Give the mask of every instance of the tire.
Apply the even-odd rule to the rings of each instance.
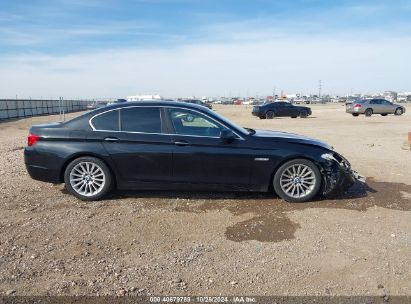
[[[366,109],[364,114],[365,114],[366,117],[368,117],[372,116],[373,112],[373,110],[369,108],[367,109]]]
[[[303,110],[300,112],[300,118],[307,118],[308,114],[307,111]]]
[[[360,115],[357,113],[352,113],[352,116],[357,117]]]
[[[275,117],[275,113],[273,111],[269,111],[265,113],[267,114],[265,115],[267,119],[273,119]]]
[[[313,162],[305,159],[294,159],[283,164],[276,172],[273,179],[273,186],[276,193],[283,199],[289,202],[305,202],[310,200],[317,195],[321,187],[322,177],[318,168]]]
[[[398,108],[396,109],[394,114],[398,116],[402,115],[404,112],[402,108]]]
[[[382,116],[387,116],[389,114],[385,113],[383,114],[380,115]]]
[[[98,200],[105,196],[112,188],[113,182],[112,175],[109,169],[103,161],[94,157],[81,157],[72,161],[67,167],[64,174],[65,188],[69,193],[83,201],[91,201]]]

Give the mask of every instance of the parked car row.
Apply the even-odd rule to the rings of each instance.
[[[201,100],[195,99],[182,99],[181,101],[185,102],[199,105],[204,106],[210,109],[212,109],[212,105],[209,103],[207,103]]]
[[[346,112],[351,114],[356,117],[362,114],[368,117],[374,114],[379,114],[386,117],[389,114],[393,114],[399,116],[406,112],[406,108],[402,105],[396,104],[384,99],[368,99],[366,100],[358,100],[352,103],[346,103]],[[305,118],[313,114],[312,113],[311,108],[304,106],[296,106],[287,102],[272,102],[261,105],[254,106],[252,110],[252,115],[259,117],[261,119],[272,119],[276,117],[289,117],[296,118],[298,117]]]

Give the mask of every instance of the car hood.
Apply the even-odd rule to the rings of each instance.
[[[322,141],[312,138],[301,135],[291,133],[275,131],[265,130],[256,130],[256,133],[253,135],[254,137],[270,139],[277,141],[288,142],[292,143],[312,145],[321,147],[330,150],[334,149],[330,145]]]

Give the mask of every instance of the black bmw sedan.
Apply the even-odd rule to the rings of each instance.
[[[305,118],[312,114],[312,110],[308,107],[302,106],[297,106],[293,105],[288,102],[273,102],[257,106],[253,106],[252,115],[259,117],[261,119],[272,119],[276,117],[289,117],[296,118],[298,117]]]
[[[287,133],[247,129],[234,124],[218,114],[202,106],[178,102],[157,101],[153,102],[130,102],[111,105],[88,112],[69,121],[32,126],[28,136],[28,145],[24,152],[27,171],[33,179],[53,183],[65,183],[66,190],[81,200],[99,200],[112,189],[154,189],[240,191],[256,191],[263,192],[273,190],[283,199],[293,202],[307,201],[319,194],[330,195],[346,190],[358,177],[357,173],[351,170],[349,162],[326,143],[302,136]]]

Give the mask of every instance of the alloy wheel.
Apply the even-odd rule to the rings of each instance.
[[[285,169],[282,173],[280,179],[280,185],[285,194],[291,197],[296,198],[303,198],[307,196],[312,192],[315,187],[317,181],[315,175],[313,171],[309,166],[302,164],[293,164]]]
[[[89,197],[97,194],[101,192],[105,185],[106,181],[106,177],[102,168],[98,164],[91,162],[80,162],[74,166],[70,172],[69,178],[70,184],[74,191],[83,196]]]

